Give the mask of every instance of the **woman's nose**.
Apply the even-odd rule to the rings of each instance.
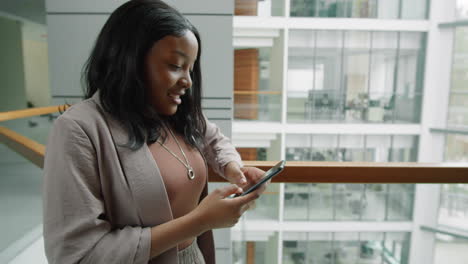
[[[181,85],[186,89],[187,89],[191,88],[192,84],[192,81],[190,72],[189,72],[183,76],[180,81]]]

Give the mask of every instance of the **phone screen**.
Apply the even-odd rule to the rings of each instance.
[[[260,187],[263,184],[269,180],[273,177],[279,174],[284,168],[285,164],[285,160],[281,160],[283,161],[278,162],[275,166],[268,170],[257,183],[241,194],[238,194],[233,197],[243,196],[248,194],[254,191]]]

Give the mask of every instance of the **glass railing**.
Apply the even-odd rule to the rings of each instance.
[[[468,258],[468,251],[466,250],[468,246],[468,230],[464,230],[454,229],[449,227],[443,226],[431,227],[425,226],[421,226],[420,229],[428,233],[433,233],[434,237],[433,264],[443,264],[447,263],[454,264],[464,264]]]
[[[468,250],[467,252],[468,244],[468,238],[463,239],[455,237],[450,235],[444,234],[436,234],[436,239],[434,253],[434,264],[443,264],[447,263],[454,264],[464,264],[468,258]]]
[[[0,210],[1,214],[0,221],[0,263],[7,263],[26,247],[39,238],[42,234],[42,198],[41,194],[42,182],[42,169],[41,169],[3,144],[0,144]]]
[[[347,95],[338,91],[310,90],[308,94],[300,95],[288,95],[288,108],[287,117],[289,123],[335,123],[339,122],[350,123],[401,123],[403,124],[419,122],[422,94],[407,95],[399,94],[374,94],[362,93],[354,95]]]
[[[282,97],[280,91],[258,91],[254,92],[240,91],[234,91],[234,120],[245,121],[251,120],[258,121],[279,122],[281,118],[281,113]]]
[[[441,194],[441,200],[439,210],[439,219],[438,224],[460,230],[468,230],[468,184],[461,184],[459,185],[443,185],[443,191]]]
[[[418,136],[410,135],[368,135],[352,134],[348,135],[324,134],[291,134],[286,134],[286,160],[291,161],[330,161],[347,162],[351,161],[356,162],[414,162],[417,160],[418,144]]]
[[[31,109],[0,113],[0,197],[0,212],[2,212],[0,219],[0,263],[10,263],[20,253],[42,237],[42,169],[44,150],[49,131],[57,114],[58,108],[50,107],[51,108]]]
[[[0,125],[37,142],[45,145],[46,143],[50,128],[52,127],[53,122],[57,116],[57,114],[47,114],[45,115],[35,116],[22,118],[0,122]]]
[[[275,183],[269,185],[265,193],[257,202],[255,208],[248,211],[238,225],[232,229],[233,257],[234,263],[407,263],[414,221],[415,183],[445,183],[463,190],[459,185],[468,183],[468,167],[452,164],[388,163],[322,162],[298,162],[290,161],[282,174],[275,178]],[[7,147],[7,141],[13,139],[2,134],[0,138],[4,144],[0,145],[2,174],[0,188],[0,209],[9,214],[1,217],[0,258],[1,262],[14,255],[41,235],[41,170],[30,162]],[[464,194],[460,191],[455,197],[453,190],[442,191],[441,204],[447,215],[465,216],[468,207]],[[274,162],[245,161],[246,166],[254,166],[264,169],[269,168]],[[9,122],[11,129],[28,129],[22,122]],[[225,182],[218,176],[210,173],[210,182]],[[375,231],[365,230],[365,226],[380,225]],[[40,124],[46,127],[49,121]],[[461,218],[461,222],[466,222],[466,218]]]
[[[412,217],[417,214],[414,209],[416,193],[416,183],[467,182],[468,168],[461,165],[436,165],[413,163],[370,163],[294,162],[290,161],[284,171],[267,190],[265,194],[266,199],[257,201],[255,208],[248,211],[240,222],[231,231],[233,255],[233,263],[362,263],[366,264],[383,263],[408,264],[410,260],[413,227],[418,225]],[[454,247],[441,247],[436,242],[437,254],[447,257],[452,251],[452,256],[459,258],[464,254],[453,252]],[[452,204],[452,213],[455,209],[458,214],[468,210],[468,205],[462,200]],[[247,166],[254,165],[261,168],[268,168],[268,162],[245,161]],[[459,241],[453,239],[447,242],[459,247],[464,246]],[[426,210],[437,210],[438,204],[424,206]],[[446,207],[446,195],[442,192],[441,206]],[[210,180],[217,180],[213,174]],[[462,168],[463,171],[457,171],[456,167]],[[459,184],[446,184],[453,187]]]
[[[409,221],[412,219],[414,196],[414,185],[386,184],[291,184],[285,184],[284,205],[284,220],[293,221],[404,221]]]

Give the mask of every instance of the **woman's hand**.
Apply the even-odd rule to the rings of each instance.
[[[247,183],[244,187],[243,185],[242,187],[244,191],[248,190],[248,189],[259,181],[260,181],[262,177],[265,173],[266,172],[262,170],[255,167],[242,167],[244,168],[240,168],[241,172],[244,174],[247,179]],[[267,181],[258,188],[255,192],[261,195],[265,190],[270,181]]]
[[[236,162],[231,162],[226,165],[224,170],[225,176],[230,182],[239,186],[245,191],[256,183],[261,179],[265,172],[255,167],[246,167],[240,168]],[[260,196],[265,190],[270,181],[268,181],[255,191]],[[255,208],[255,201],[251,201],[248,206],[250,208]]]
[[[231,227],[235,225],[244,212],[248,209],[250,203],[259,197],[259,193],[253,192],[244,196],[233,198],[228,198],[228,196],[238,193],[242,193],[242,189],[235,185],[231,185],[226,187],[217,189],[204,198],[194,211],[192,212],[199,223],[204,226],[204,231],[212,229]]]
[[[224,173],[226,178],[230,183],[235,184],[240,187],[245,191],[251,186],[252,186],[256,183],[261,179],[265,172],[255,167],[245,167],[241,168],[236,162],[229,162],[224,169]],[[266,186],[269,182],[263,185],[263,186],[256,191],[260,194],[265,190]]]
[[[226,164],[224,168],[224,174],[226,178],[230,183],[235,184],[240,187],[247,185],[247,181],[245,176],[237,162],[232,161]]]

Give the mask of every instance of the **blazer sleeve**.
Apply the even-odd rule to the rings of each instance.
[[[208,164],[210,165],[215,172],[224,177],[224,166],[228,163],[232,161],[237,162],[241,168],[243,164],[240,156],[231,142],[229,138],[222,134],[220,128],[215,124],[209,121],[205,118],[206,122],[205,145],[204,154],[207,159]]]
[[[106,212],[102,196],[96,152],[92,142],[80,125],[76,121],[62,115],[55,122],[49,137],[44,164],[44,186],[43,190],[44,210],[44,233],[45,251],[49,263],[148,263],[150,255],[150,228],[144,228],[136,226],[129,226],[119,229],[113,229],[108,221],[104,220]]]

